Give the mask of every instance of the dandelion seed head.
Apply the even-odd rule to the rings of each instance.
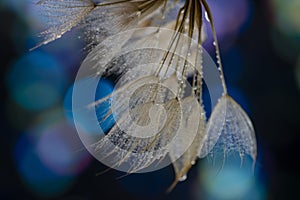
[[[88,139],[90,152],[100,161],[110,167],[129,173],[146,172],[163,167],[170,163],[159,164],[169,155],[175,172],[175,180],[169,189],[172,190],[178,182],[186,179],[188,171],[196,161],[197,157],[202,157],[222,152],[225,156],[233,151],[237,151],[242,159],[247,153],[255,162],[256,156],[256,141],[253,126],[248,116],[238,104],[228,95],[213,18],[206,0],[176,1],[159,1],[155,0],[141,1],[130,0],[124,1],[99,1],[95,2],[91,0],[41,0],[38,4],[44,11],[48,19],[48,28],[40,34],[44,39],[36,47],[46,44],[59,38],[74,27],[81,29],[88,44],[86,48],[89,52],[82,64],[77,78],[92,76],[97,79],[113,76],[118,77],[114,92],[86,106],[92,113],[104,103],[111,104],[102,114],[90,117],[97,120],[98,125],[105,120],[113,118],[115,123],[107,133],[98,138]],[[205,37],[202,13],[208,22],[213,32],[217,61],[219,78],[223,89],[223,95],[215,107],[207,123],[202,102],[202,82],[206,75],[203,71],[203,51],[201,45]],[[76,101],[76,96],[81,94],[75,92],[72,98]],[[86,98],[94,97],[91,90]],[[192,84],[186,81],[192,76]],[[96,88],[91,84],[92,90]]]

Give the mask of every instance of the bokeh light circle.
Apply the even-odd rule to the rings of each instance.
[[[73,183],[75,177],[87,167],[91,161],[91,157],[87,151],[83,148],[74,128],[64,120],[61,109],[56,109],[45,113],[37,118],[35,123],[21,134],[15,145],[14,154],[15,166],[25,187],[32,193],[40,197],[55,197],[62,194],[70,188]]]
[[[66,86],[65,73],[63,68],[57,60],[51,56],[39,51],[28,53],[28,54],[22,57],[13,64],[7,75],[6,83],[9,92],[11,96],[17,104],[28,110],[33,111],[37,111],[45,109],[50,107],[58,103],[63,93]]]

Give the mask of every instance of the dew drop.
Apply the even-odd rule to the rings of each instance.
[[[187,175],[183,175],[179,180],[181,182],[186,180],[187,179]]]
[[[209,23],[210,21],[208,15],[207,11],[206,13],[205,11],[205,18]]]

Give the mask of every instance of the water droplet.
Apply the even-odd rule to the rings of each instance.
[[[210,21],[208,15],[207,11],[206,13],[205,11],[205,18],[209,23]]]
[[[216,46],[216,42],[214,40],[213,45]]]
[[[197,162],[193,161],[191,163],[192,165],[196,165],[194,164]]]
[[[181,182],[186,180],[187,179],[187,175],[183,175],[179,180]]]

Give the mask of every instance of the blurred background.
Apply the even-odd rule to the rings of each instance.
[[[205,159],[198,161],[188,174],[187,180],[177,186],[173,192],[167,195],[165,191],[174,179],[172,166],[151,173],[131,175],[123,178],[117,178],[124,174],[113,170],[99,176],[95,175],[107,168],[95,159],[83,148],[72,122],[71,104],[72,86],[77,71],[86,53],[82,50],[84,46],[76,31],[69,32],[61,39],[33,51],[28,50],[37,44],[36,35],[43,22],[38,18],[38,13],[31,1],[21,0],[0,0],[0,24],[1,102],[0,123],[1,127],[0,140],[0,199],[66,199],[71,200],[100,199],[187,199],[199,200],[238,199],[260,200],[269,199],[295,199],[299,194],[300,180],[300,157],[298,147],[300,128],[300,0],[208,0],[214,14],[229,91],[249,114],[255,126],[258,143],[258,158],[254,175],[245,167],[240,168],[239,163],[225,166],[221,173],[215,176]],[[107,93],[113,87],[111,82],[103,82],[103,92]],[[207,45],[207,51],[214,53],[211,45]],[[206,44],[212,44],[209,36]]]

